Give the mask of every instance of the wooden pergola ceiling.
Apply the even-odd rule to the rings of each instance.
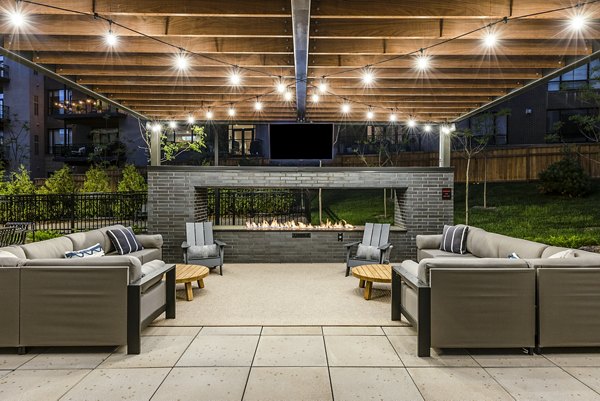
[[[401,120],[411,117],[420,121],[441,122],[451,120],[595,51],[600,32],[593,19],[600,15],[600,2],[577,9],[592,18],[588,29],[578,35],[567,29],[566,22],[574,9],[498,24],[493,27],[500,41],[493,51],[482,45],[484,30],[428,50],[426,54],[431,57],[431,69],[421,73],[415,69],[413,57],[402,57],[380,64],[391,57],[403,55],[484,26],[505,17],[513,17],[571,5],[570,0],[421,0],[417,2],[380,0],[311,0],[310,11],[306,120],[317,121],[364,120],[369,105],[373,108],[376,120],[387,120],[392,109]],[[8,23],[1,24],[5,47],[152,118],[161,119],[185,119],[191,112],[200,120],[209,107],[217,120],[227,120],[227,109],[235,103],[237,121],[296,120],[296,102],[285,102],[275,90],[276,77],[280,77],[295,90],[294,44],[291,0],[197,0],[177,1],[155,0],[46,0],[41,3],[87,13],[96,13],[123,25],[187,50],[208,55],[215,60],[197,56],[190,57],[191,68],[181,75],[172,66],[176,49],[114,26],[113,30],[119,37],[119,44],[112,50],[102,41],[109,28],[106,21],[57,9],[20,3],[29,15],[30,26],[16,34]],[[361,83],[361,69],[350,69],[374,64],[375,83],[367,88]],[[319,104],[311,103],[310,96],[323,75],[327,77],[328,93],[320,94]],[[228,80],[233,68],[225,63],[241,66],[242,85],[233,88]],[[354,103],[350,115],[342,116],[339,109],[345,99]],[[14,9],[15,0],[0,0],[3,9]],[[258,114],[254,109],[255,97],[259,97],[265,108]]]

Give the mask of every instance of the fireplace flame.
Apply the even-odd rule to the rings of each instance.
[[[312,230],[337,230],[341,229],[346,230],[350,230],[355,227],[344,220],[333,223],[328,218],[325,223],[315,226],[309,223],[308,224],[294,221],[284,222],[280,222],[274,219],[270,222],[264,219],[262,223],[249,222],[251,221],[246,222],[246,226],[248,229],[263,230],[276,230],[280,229],[299,230],[305,229]]]

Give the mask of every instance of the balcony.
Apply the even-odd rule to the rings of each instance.
[[[10,110],[9,106],[1,105],[0,106],[0,123],[3,123],[9,120],[10,118]]]
[[[108,119],[113,118],[125,118],[126,114],[121,112],[117,109],[112,107],[98,107],[96,103],[84,101],[71,101],[73,102],[55,103],[50,112],[53,118],[61,120],[78,121],[85,120],[91,123],[95,121],[100,122],[104,122]]]
[[[66,145],[54,145],[51,149],[54,161],[58,161],[73,164],[85,164],[101,162],[116,163],[123,162],[126,158],[126,147],[121,141],[116,141],[108,144],[83,143]]]

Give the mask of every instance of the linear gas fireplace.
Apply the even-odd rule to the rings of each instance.
[[[181,261],[181,242],[185,240],[185,223],[193,221],[213,221],[215,237],[227,243],[226,262],[343,262],[345,255],[343,243],[361,240],[364,229],[363,224],[349,223],[343,218],[330,218],[326,215],[316,218],[314,208],[314,192],[320,190],[344,189],[352,191],[386,189],[392,202],[388,211],[391,217],[390,240],[394,246],[392,262],[415,257],[415,235],[441,232],[444,224],[451,224],[453,219],[453,200],[448,196],[453,186],[453,170],[449,168],[369,168],[263,167],[214,167],[162,166],[149,168],[148,232],[162,233],[165,240],[163,251],[164,260],[175,262]],[[248,194],[258,192],[266,194],[259,205],[256,197]]]

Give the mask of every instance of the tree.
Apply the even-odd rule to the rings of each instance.
[[[69,194],[75,192],[75,186],[71,170],[66,164],[62,168],[54,172],[50,177],[45,180],[44,184],[38,191],[38,193],[43,194]]]
[[[83,186],[81,191],[86,193],[101,192],[111,192],[110,180],[105,169],[100,166],[96,165],[91,167],[86,171]]]
[[[469,225],[469,194],[470,172],[471,162],[474,157],[483,152],[494,137],[497,131],[496,122],[497,117],[509,114],[509,110],[504,109],[498,112],[486,112],[472,119],[472,127],[456,131],[452,135],[454,148],[460,151],[466,160],[465,181],[465,224]],[[487,179],[484,182],[484,205],[487,206],[487,196],[486,192],[487,188]]]
[[[143,177],[137,170],[134,165],[126,165],[122,173],[123,176],[118,185],[117,192],[143,192],[147,191],[147,185]]]
[[[176,128],[169,128],[165,129],[160,125],[160,133],[161,161],[171,161],[181,154],[190,151],[201,153],[206,146],[206,135],[204,131],[204,127],[200,127],[196,125],[191,125],[190,130],[194,141],[175,141],[174,139]],[[148,155],[151,155],[152,141],[152,129],[156,126],[150,123],[144,124],[138,119],[141,136],[144,142],[143,148],[147,151]]]
[[[10,171],[16,171],[25,163],[29,160],[29,143],[28,145],[30,127],[28,122],[19,120],[17,114],[14,114],[12,118],[6,121],[4,127],[4,137],[5,157]]]
[[[579,96],[582,102],[592,106],[595,111],[594,114],[581,114],[570,116],[568,119],[576,124],[581,134],[588,140],[596,143],[600,142],[600,93],[598,89],[600,85],[600,67],[593,67],[590,72],[590,78],[587,83],[579,88]],[[560,136],[560,131],[561,125],[558,130]]]
[[[20,165],[17,171],[11,173],[9,181],[5,185],[2,189],[2,194],[9,195],[26,195],[35,194],[36,188],[25,166]]]

